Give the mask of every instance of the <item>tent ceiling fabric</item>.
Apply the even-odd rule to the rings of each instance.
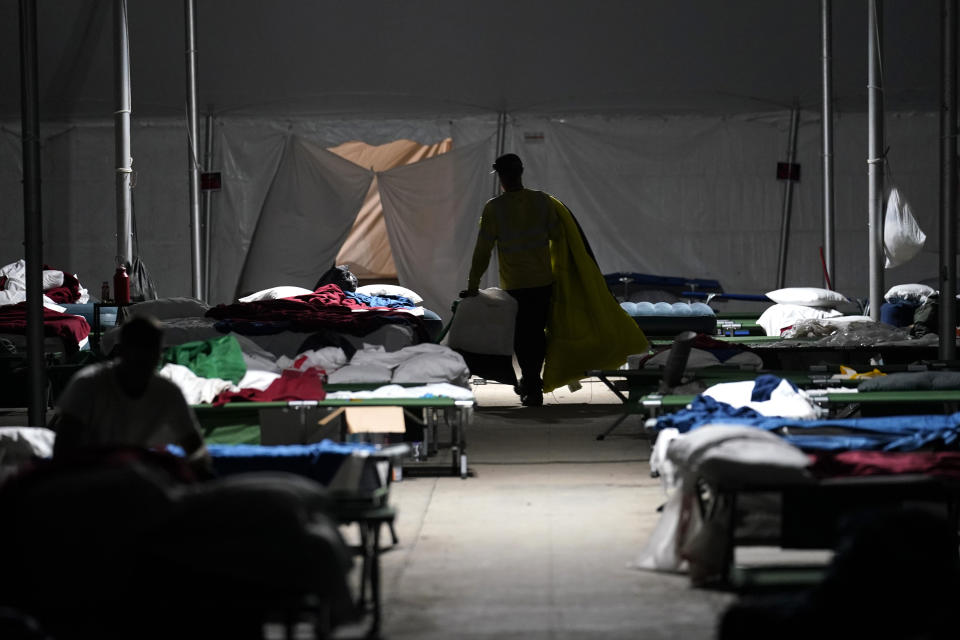
[[[619,111],[721,113],[783,109],[796,95],[803,106],[813,109],[820,99],[819,3],[788,0],[688,0],[512,1],[424,0],[414,3],[383,0],[284,0],[198,0],[199,104],[220,114],[285,115],[306,114],[456,116],[486,112],[580,112]],[[112,3],[93,0],[46,0],[38,3],[41,118],[47,119],[112,116]],[[185,89],[184,19],[182,2],[138,0],[128,3],[134,116],[175,116],[184,114]],[[885,50],[884,66],[887,107],[894,110],[937,108],[939,75],[939,4],[909,0],[884,1]],[[834,90],[838,109],[860,111],[866,108],[866,5],[853,2],[833,2]],[[0,6],[0,119],[20,116],[18,3],[10,0]]]

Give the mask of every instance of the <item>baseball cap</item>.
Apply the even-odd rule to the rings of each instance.
[[[513,153],[509,153],[500,156],[495,161],[493,165],[493,169],[492,173],[504,170],[519,170],[523,168],[522,162],[519,156]]]

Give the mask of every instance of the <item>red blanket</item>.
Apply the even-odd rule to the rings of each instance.
[[[371,308],[345,295],[337,285],[330,284],[319,288],[315,292],[295,297],[227,305],[221,304],[207,311],[206,316],[220,320],[237,320],[266,322],[273,321],[289,323],[289,329],[293,331],[308,332],[324,329],[332,329],[353,335],[362,336],[388,323],[400,323],[412,326],[421,341],[429,341],[422,319],[405,312]]]
[[[62,338],[67,349],[71,351],[78,350],[80,342],[90,334],[90,326],[82,316],[62,313],[43,307],[44,325],[44,335]],[[27,302],[22,302],[17,304],[0,306],[0,333],[26,334],[27,324]]]
[[[230,391],[224,391],[217,395],[213,402],[214,406],[221,406],[229,402],[240,401],[260,402],[302,400],[323,400],[326,396],[321,377],[325,372],[317,368],[310,368],[305,371],[285,370],[281,373],[281,377],[275,380],[263,391],[255,389],[242,389],[236,392]]]
[[[851,450],[837,453],[818,453],[812,456],[814,462],[810,469],[818,477],[864,476],[870,475],[923,474],[943,477],[960,478],[960,451],[920,452],[889,452],[866,450]]]
[[[64,277],[62,286],[49,289],[43,292],[45,295],[55,302],[60,304],[75,303],[80,299],[80,283],[76,276],[61,269]],[[43,270],[58,270],[44,264]]]

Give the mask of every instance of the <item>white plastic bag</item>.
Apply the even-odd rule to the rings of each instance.
[[[912,214],[909,203],[902,199],[897,188],[891,188],[886,209],[884,225],[884,249],[886,257],[885,267],[889,269],[904,264],[917,255],[924,245],[926,235],[920,228]]]
[[[517,310],[517,301],[504,290],[494,287],[480,290],[476,296],[466,297],[459,302],[445,342],[450,348],[478,354],[501,355],[512,355],[514,346],[514,328]]]

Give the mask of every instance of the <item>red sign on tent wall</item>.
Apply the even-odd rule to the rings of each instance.
[[[200,188],[204,191],[213,191],[221,189],[221,172],[212,172],[210,173],[201,173],[200,180]]]

